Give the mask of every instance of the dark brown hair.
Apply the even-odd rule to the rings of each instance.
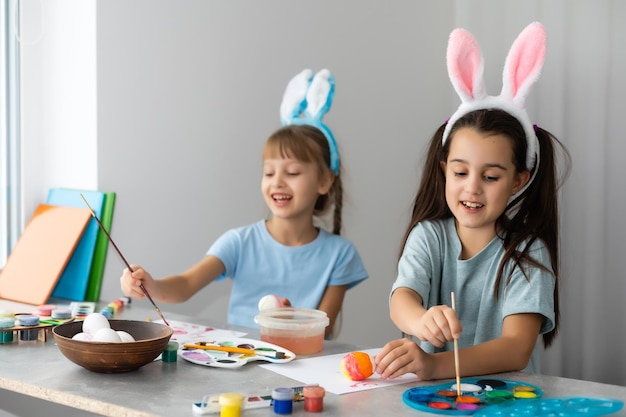
[[[329,174],[334,176],[334,181],[328,193],[318,197],[314,209],[314,215],[322,217],[331,206],[334,206],[332,233],[339,235],[341,234],[343,189],[340,175],[341,167],[336,175],[330,169],[330,150],[328,142],[322,131],[314,126],[306,125],[287,125],[276,131],[267,139],[263,151],[263,159],[273,156],[280,155],[281,158],[292,157],[303,162],[315,163],[318,167],[320,177]]]
[[[550,255],[552,270],[548,270],[555,276],[554,302],[555,306],[555,328],[543,336],[544,346],[549,347],[554,340],[558,331],[560,320],[559,293],[559,265],[560,259],[559,246],[559,216],[557,192],[562,182],[558,177],[566,178],[569,172],[570,160],[569,154],[562,144],[549,132],[540,128],[535,129],[539,144],[539,164],[535,167],[526,167],[527,142],[523,128],[517,119],[502,110],[485,109],[471,112],[465,115],[455,123],[445,144],[442,144],[442,137],[446,124],[441,125],[435,133],[430,142],[420,183],[413,205],[411,220],[404,236],[402,247],[404,246],[412,229],[421,221],[451,218],[452,214],[445,200],[445,176],[440,163],[447,160],[450,147],[455,132],[462,128],[471,128],[483,133],[504,135],[510,139],[513,147],[513,162],[517,172],[528,171],[532,173],[536,170],[535,177],[526,190],[514,201],[510,202],[508,207],[496,222],[496,228],[505,248],[505,253],[499,265],[494,291],[494,297],[503,278],[504,268],[509,261],[514,264],[509,276],[505,278],[507,285],[515,268],[519,268],[528,279],[524,265],[531,265],[547,270],[529,254],[529,249],[537,239],[543,241]],[[561,150],[565,165],[565,171],[559,174],[557,164],[557,150]]]

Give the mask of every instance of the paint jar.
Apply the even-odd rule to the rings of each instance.
[[[35,328],[36,329],[25,329],[19,331],[19,343],[36,343],[38,339],[39,329]],[[25,327],[30,327],[39,325],[39,317],[35,315],[18,315],[18,321],[19,325]]]
[[[163,362],[176,362],[177,358],[177,354],[179,347],[179,346],[178,342],[173,341],[169,341],[167,345],[162,353],[161,357]]]
[[[14,340],[14,334],[13,330],[4,330],[9,329],[15,326],[15,317],[0,317],[0,344],[8,343],[12,343]]]
[[[274,412],[277,414],[292,414],[294,392],[293,388],[280,388],[275,388],[272,393],[272,400],[274,408]]]
[[[243,395],[236,393],[224,393],[220,395],[218,400],[220,407],[220,417],[239,417],[243,400]]]
[[[53,310],[57,307],[54,305],[48,304],[44,304],[37,307],[37,313],[39,316],[50,317],[51,315],[52,310]]]
[[[305,386],[303,389],[304,403],[304,407],[305,411],[316,412],[323,412],[323,400],[325,393],[325,388],[318,386]]]
[[[67,319],[71,318],[71,310],[67,308],[57,308],[51,311],[51,318],[60,320]]]

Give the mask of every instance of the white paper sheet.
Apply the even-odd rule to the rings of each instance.
[[[360,381],[353,381],[348,378],[341,372],[340,365],[341,360],[347,352],[345,353],[309,358],[297,358],[291,362],[283,364],[264,364],[259,366],[264,368],[301,382],[304,384],[316,383],[325,388],[326,391],[338,395],[353,392],[378,388],[418,381],[420,380],[413,374],[406,374],[398,378],[391,380],[382,380],[379,375],[375,373],[367,379]],[[383,348],[376,348],[362,351],[373,357]]]
[[[207,338],[207,342],[212,338],[218,338],[222,339],[231,337],[236,338],[242,337],[247,334],[244,332],[214,328],[209,326],[183,322],[167,320],[174,332],[170,340],[182,343],[190,339],[196,339]],[[155,320],[155,322],[163,324],[163,320]]]

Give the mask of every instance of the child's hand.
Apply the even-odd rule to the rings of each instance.
[[[446,342],[460,337],[462,326],[454,310],[448,306],[442,305],[430,307],[417,322],[411,333],[423,341],[427,341],[437,347],[442,347]]]
[[[414,342],[406,338],[390,341],[383,348],[374,358],[375,370],[383,380],[396,378],[407,373],[414,373],[422,380],[427,380],[431,379],[434,372],[435,363],[433,356],[425,352]]]
[[[142,283],[148,292],[153,283],[153,279],[149,273],[137,265],[132,265],[133,272],[131,273],[129,269],[125,268],[120,279],[122,292],[126,296],[134,298],[143,298],[146,296],[140,287]]]

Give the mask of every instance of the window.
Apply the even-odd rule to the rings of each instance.
[[[19,13],[19,0],[5,0],[0,3],[0,268],[4,267],[8,255],[17,241],[23,227],[22,212],[20,174],[20,156],[19,91],[19,53],[18,40],[15,35],[18,31]]]

